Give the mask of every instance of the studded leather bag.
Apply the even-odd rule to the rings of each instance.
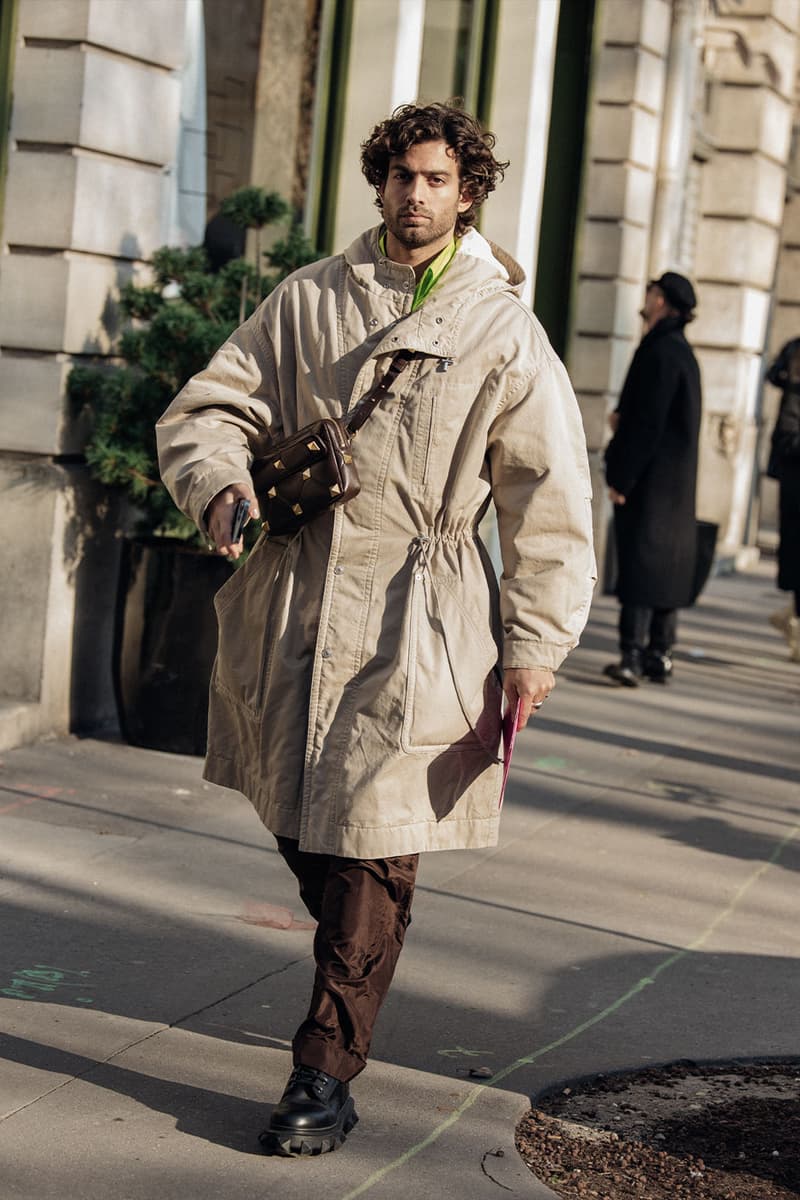
[[[265,532],[269,535],[292,534],[323,512],[356,496],[361,486],[352,450],[353,438],[388,392],[397,376],[408,366],[414,356],[412,351],[405,350],[397,353],[376,386],[355,410],[350,418],[322,418],[305,426],[296,433],[272,445],[269,456],[253,461],[251,472]]]

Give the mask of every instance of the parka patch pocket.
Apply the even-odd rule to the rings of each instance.
[[[414,415],[412,489],[417,494],[440,493],[455,462],[460,456],[459,443],[468,437],[467,428],[470,411],[481,388],[481,381],[450,380],[447,373],[434,372],[425,382],[413,407],[409,406]]]
[[[497,673],[498,649],[488,630],[482,631],[445,582],[437,579],[435,586],[423,571],[415,572],[409,606],[407,676],[401,744],[406,752],[474,748],[495,756],[499,744],[502,690]]]
[[[274,609],[278,589],[285,585],[286,544],[265,539],[253,551],[247,561],[218,592],[214,600],[218,623],[218,651],[212,678],[212,686],[226,695],[230,700],[257,715],[260,711],[269,677],[275,641],[275,623],[270,614]]]

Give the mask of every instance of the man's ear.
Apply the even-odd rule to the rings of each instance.
[[[474,199],[468,189],[464,189],[460,194],[457,212],[461,213],[465,212],[472,206]]]

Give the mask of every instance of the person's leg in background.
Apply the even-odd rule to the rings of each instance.
[[[649,638],[643,661],[643,674],[652,681],[666,683],[673,671],[672,654],[677,635],[677,609],[653,609],[649,632]]]
[[[278,837],[279,850],[299,881],[301,898],[319,923],[314,940],[316,971],[309,1012],[293,1039],[294,1071],[261,1142],[285,1154],[317,1154],[337,1148],[357,1120],[348,1084],[365,1066],[376,1018],[390,985],[408,926],[419,855],[371,860],[341,858],[300,852],[296,841]]]
[[[622,603],[620,610],[619,625],[619,638],[621,657],[620,662],[607,665],[604,669],[604,674],[623,686],[637,687],[642,676],[644,656],[649,637],[653,610],[646,606]]]
[[[788,644],[790,661],[800,662],[800,563],[798,547],[800,543],[800,478],[795,460],[793,470],[780,471],[779,488],[778,519],[779,530],[777,586],[782,591],[790,593],[790,601],[787,607],[772,613],[769,618],[770,622],[785,638]]]
[[[794,591],[794,615],[790,620],[787,638],[789,644],[790,654],[790,661],[796,662],[800,662],[800,590]]]
[[[800,662],[800,591],[795,591],[787,606],[770,614],[769,621],[786,639],[789,646],[790,656],[790,661]]]
[[[781,608],[772,612],[768,617],[770,624],[785,636],[788,636],[791,621],[794,616],[798,615],[797,608],[797,597],[795,596],[788,604]]]

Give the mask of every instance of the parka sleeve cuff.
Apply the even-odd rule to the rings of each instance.
[[[189,501],[190,509],[188,514],[204,535],[208,534],[206,519],[206,511],[213,498],[226,488],[236,484],[243,484],[252,488],[252,480],[248,473],[236,472],[228,468],[217,470],[207,475],[196,476],[191,496]]]
[[[535,669],[556,671],[576,643],[544,643],[539,641],[506,639],[503,651],[503,669]]]

